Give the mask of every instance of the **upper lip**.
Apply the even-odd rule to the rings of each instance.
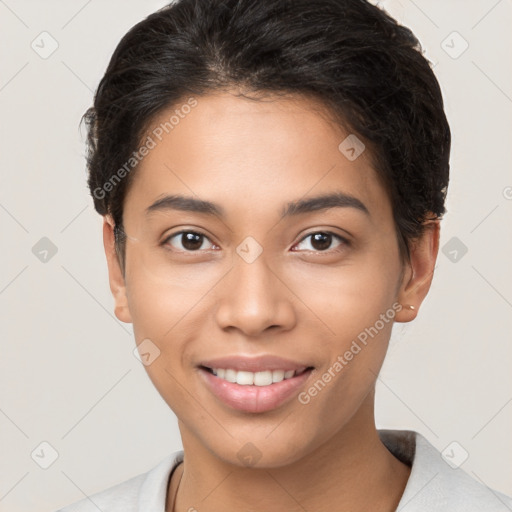
[[[199,366],[203,366],[212,369],[220,368],[225,369],[232,369],[238,371],[249,371],[254,373],[263,371],[282,370],[287,371],[291,370],[298,371],[312,366],[306,363],[294,361],[271,355],[262,355],[255,357],[233,356],[227,356],[219,358],[202,361]]]

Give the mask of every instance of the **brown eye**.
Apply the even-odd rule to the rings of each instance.
[[[189,252],[194,252],[203,249],[208,249],[208,242],[204,248],[204,242],[210,240],[203,234],[191,231],[181,231],[170,236],[164,241],[164,245],[168,245],[180,251]]]
[[[308,235],[301,240],[295,247],[303,246],[302,250],[305,250],[321,252],[327,252],[327,250],[332,249],[331,245],[333,244],[333,241],[339,241],[335,247],[335,248],[344,245],[349,245],[348,241],[340,236],[333,233],[327,232],[316,232]],[[308,239],[310,240],[309,244],[304,243]],[[293,249],[295,250],[299,250],[301,249]]]
[[[322,251],[328,249],[332,242],[332,236],[329,234],[321,233],[317,233],[311,236],[311,244],[315,250]]]

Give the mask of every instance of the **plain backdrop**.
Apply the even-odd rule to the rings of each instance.
[[[181,448],[176,419],[151,384],[141,363],[132,355],[135,345],[131,327],[114,318],[101,239],[101,218],[95,213],[86,186],[83,133],[77,127],[118,41],[132,25],[166,3],[158,0],[0,0],[0,223],[1,227],[0,276],[0,510],[12,512],[33,511],[49,512],[154,467],[166,454]],[[378,381],[376,414],[378,427],[421,431],[441,452],[451,446],[468,455],[461,468],[490,487],[512,495],[512,266],[512,161],[511,0],[390,0],[379,3],[418,36],[442,86],[453,135],[452,170],[440,252],[432,289],[415,322],[395,326],[387,359]]]

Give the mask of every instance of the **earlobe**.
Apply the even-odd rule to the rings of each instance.
[[[408,322],[416,318],[418,311],[430,288],[432,280],[439,247],[440,225],[440,220],[432,220],[426,222],[423,234],[418,239],[413,241],[410,245],[410,262],[404,276],[398,295],[398,302],[402,305],[402,309],[398,312],[395,318],[396,322]]]
[[[103,240],[108,269],[110,289],[114,298],[115,304],[115,308],[114,312],[117,318],[123,322],[128,323],[132,323],[131,315],[129,309],[126,291],[125,278],[120,264],[115,245],[114,226],[113,220],[109,215],[105,215],[103,225]]]

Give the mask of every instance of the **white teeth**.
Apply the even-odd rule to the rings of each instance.
[[[243,371],[238,371],[236,375],[236,383],[240,385],[253,385],[254,381],[254,378],[255,374],[251,372]]]
[[[241,385],[246,385],[267,386],[293,377],[297,374],[301,374],[305,367],[297,370],[290,370],[286,371],[282,370],[271,370],[256,372],[242,371],[238,371],[231,369],[213,368],[212,373],[218,377],[229,382]]]
[[[274,383],[281,382],[283,379],[284,381],[285,372],[284,370],[274,370],[272,373],[272,382]]]
[[[237,374],[238,373],[234,370],[230,369],[226,369],[225,371],[225,375],[224,379],[229,382],[234,383],[236,382]]]
[[[273,375],[271,371],[264,371],[260,372],[256,372],[254,375],[254,384],[258,386],[264,386],[269,385],[273,383]]]

